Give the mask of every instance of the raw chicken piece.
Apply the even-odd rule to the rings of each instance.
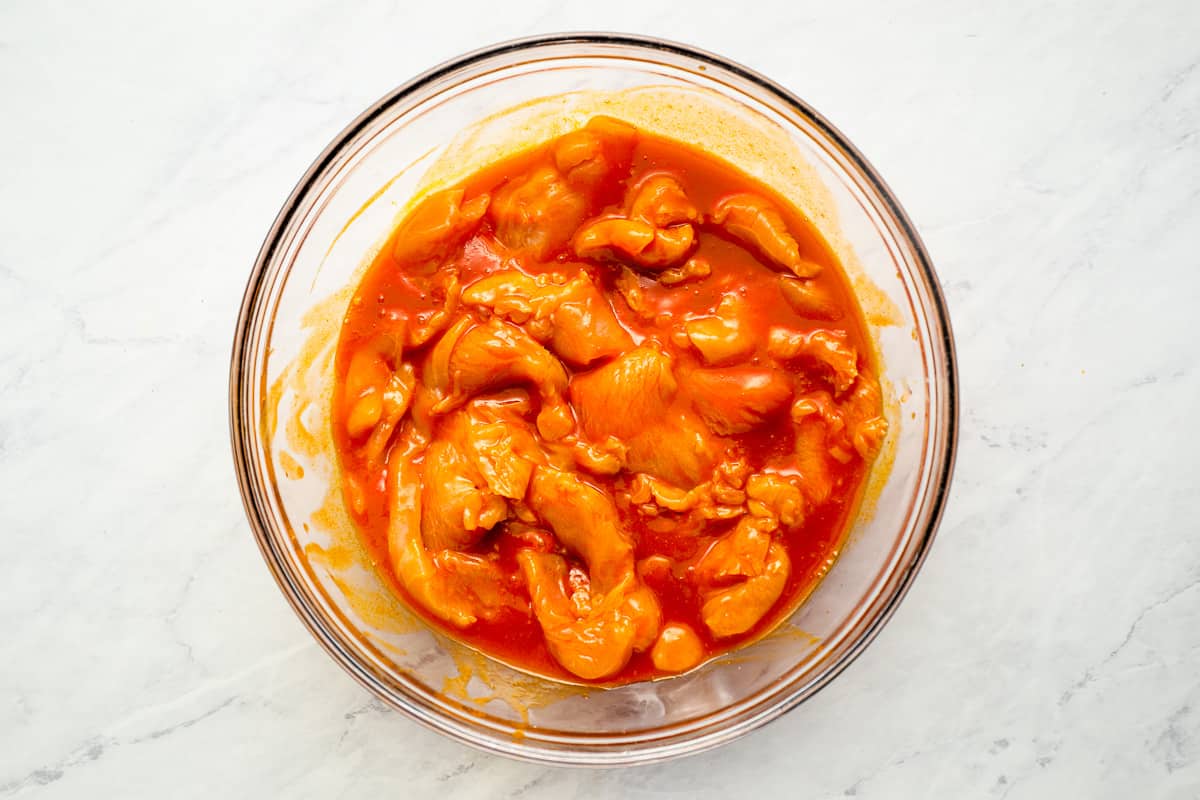
[[[381,339],[355,352],[351,359],[343,386],[342,407],[345,411],[347,433],[354,439],[366,439],[364,454],[370,469],[375,470],[396,428],[409,409],[416,382],[414,370],[410,364],[400,361],[402,346],[390,339]],[[389,361],[401,364],[394,371]]]
[[[547,318],[561,301],[566,291],[563,279],[550,275],[542,275],[535,278],[517,270],[506,270],[493,273],[472,283],[462,291],[461,300],[464,305],[487,308],[491,313],[504,318],[518,325],[523,324],[533,318]]]
[[[715,365],[730,363],[744,358],[754,351],[755,341],[748,322],[748,312],[744,300],[737,294],[727,294],[722,299],[713,314],[693,317],[684,323],[684,330],[688,339],[707,363]]]
[[[636,135],[636,130],[616,120],[598,117],[591,120],[583,129],[565,135],[558,140],[553,149],[554,166],[539,167],[526,177],[511,180],[496,192],[490,211],[496,226],[496,238],[509,248],[527,252],[539,261],[545,261],[566,247],[573,234],[597,205],[605,202],[600,191],[603,181],[627,171]]]
[[[786,406],[792,395],[792,384],[784,374],[774,369],[750,367],[734,367],[719,369],[696,369],[685,375],[682,381],[683,389],[689,394],[693,406],[712,431],[720,435],[744,433],[760,425]]]
[[[777,359],[783,361],[799,358],[810,358],[826,366],[829,371],[828,379],[838,394],[846,391],[853,383],[858,374],[857,353],[847,342],[847,337],[843,332],[820,329],[807,334],[781,327],[772,327],[768,333],[768,354]]]
[[[439,261],[464,242],[478,225],[489,205],[489,195],[481,194],[464,203],[464,190],[460,188],[447,190],[433,194],[420,203],[398,227],[393,238],[393,258],[412,271],[420,272]]]
[[[644,505],[652,502],[662,509],[678,513],[691,511],[699,507],[709,506],[713,504],[712,490],[708,482],[703,483],[690,490],[684,490],[652,475],[640,473],[635,475],[630,483],[629,494],[631,502],[638,505]]]
[[[651,658],[656,668],[665,672],[679,673],[688,670],[700,663],[704,654],[703,643],[691,627],[683,623],[671,623],[664,626],[651,650]]]
[[[815,277],[821,270],[820,265],[802,258],[796,240],[792,237],[780,212],[769,202],[763,198],[749,193],[739,193],[725,198],[718,203],[712,214],[713,221],[735,237],[750,245],[777,265],[789,269],[798,277],[807,278]]]
[[[432,307],[413,312],[407,320],[407,330],[406,345],[410,348],[420,347],[444,331],[450,324],[458,305],[460,292],[457,271],[451,266],[439,270],[430,278],[419,276],[407,276],[408,283],[414,288],[414,292],[433,301],[436,305]]]
[[[566,587],[568,568],[562,556],[525,549],[518,552],[518,560],[530,594],[534,613],[541,627],[550,653],[565,669],[584,679],[597,680],[612,676],[626,665],[635,650],[645,650],[654,640],[660,624],[661,612],[654,594],[645,586],[637,586],[634,576],[605,595],[584,591],[585,597],[578,599],[579,591],[569,596]]]
[[[842,311],[827,290],[820,283],[786,276],[780,276],[779,285],[781,294],[791,307],[800,315],[805,318],[835,321],[842,317]]]
[[[585,126],[585,130],[599,137],[609,152],[618,162],[628,165],[638,138],[638,131],[634,126],[617,118],[605,115],[597,115],[590,118]]]
[[[465,548],[473,545],[498,523],[514,514],[520,519],[526,511],[523,504],[535,465],[547,463],[545,454],[527,419],[531,411],[530,397],[522,390],[516,389],[472,400],[466,407],[450,415],[439,429],[439,438],[429,447],[425,469],[423,529],[426,543],[433,548]]]
[[[439,565],[439,556],[454,562],[457,557],[430,552],[424,543],[421,530],[422,507],[421,468],[415,461],[424,448],[424,440],[410,427],[393,448],[388,461],[387,490],[389,513],[387,535],[388,554],[393,573],[402,586],[418,605],[454,627],[464,628],[476,622],[479,617],[491,618],[507,607],[518,607],[522,604],[507,588],[503,573],[491,562],[473,563],[471,569],[443,568]]]
[[[790,573],[790,560],[783,545],[771,541],[761,573],[730,587],[707,594],[701,609],[701,616],[706,626],[716,637],[726,637],[746,633],[765,616],[778,600],[782,593]]]
[[[531,277],[517,271],[505,271],[477,281],[462,293],[463,304],[481,306],[517,324],[541,321],[544,325],[527,324],[526,329],[536,338],[549,342],[556,354],[577,366],[585,366],[600,358],[616,355],[633,346],[632,340],[619,323],[608,302],[585,274],[580,274],[569,281],[555,283],[546,276]],[[549,335],[539,336],[540,330],[547,330]]]
[[[540,466],[535,471],[529,494],[529,505],[555,533],[564,546],[576,553],[586,562],[593,587],[598,592],[608,592],[623,581],[633,570],[633,542],[621,526],[611,498],[600,489],[584,481],[577,474]]]
[[[692,487],[704,479],[719,460],[725,444],[714,438],[698,417],[688,409],[671,405],[678,388],[669,356],[654,346],[646,345],[630,351],[601,368],[575,377],[571,382],[570,395],[578,414],[582,430],[589,439],[599,442],[612,435],[625,442],[627,449],[625,460],[628,470],[648,473],[680,486]]]
[[[746,494],[748,498],[748,509],[751,515],[765,519],[772,525],[781,525],[788,528],[797,527],[803,522],[807,505],[802,489],[802,482],[796,478],[768,472],[751,475],[746,484]]]
[[[495,525],[507,517],[508,509],[504,499],[492,492],[480,473],[468,459],[459,444],[441,439],[435,439],[426,451],[422,479],[423,488],[421,526],[423,540],[428,548],[435,550],[453,549],[460,550],[473,546]]]
[[[580,556],[587,566],[587,574],[575,582],[573,593],[567,593],[567,564],[561,556],[524,549],[517,555],[532,598],[533,610],[543,630],[551,654],[570,672],[587,679],[602,679],[622,669],[634,651],[648,648],[658,633],[661,616],[654,594],[641,584],[634,569],[632,540],[620,526],[613,501],[601,490],[582,481],[576,474],[540,466],[535,472],[528,502],[567,548]]]
[[[733,530],[716,539],[695,565],[694,578],[702,589],[727,586],[731,580],[756,577],[764,572],[769,548],[772,542],[771,535],[776,526],[771,520],[759,517],[743,517]]]
[[[501,498],[516,501],[524,499],[535,465],[545,462],[545,455],[527,419],[531,411],[531,402],[524,390],[514,389],[473,400],[464,408],[449,416],[439,432],[439,441],[444,440],[455,447],[465,465],[461,467],[460,474],[468,476],[481,491],[486,490]]]
[[[578,257],[599,260],[628,261],[649,269],[660,269],[683,261],[696,243],[694,228],[687,224],[658,228],[646,222],[620,217],[609,217],[594,221],[579,229],[572,240],[575,253]]]
[[[888,423],[881,413],[882,405],[879,383],[868,373],[859,373],[852,389],[839,406],[826,391],[811,392],[797,399],[791,409],[791,418],[798,423],[804,418],[818,419],[824,424],[829,453],[843,464],[849,462],[856,454],[868,462],[877,454],[888,431]]]
[[[617,437],[609,437],[598,443],[593,443],[584,438],[572,435],[553,443],[546,443],[546,448],[552,455],[551,462],[563,469],[577,467],[594,475],[617,475],[624,467],[627,455],[627,448]]]
[[[626,330],[620,325],[608,301],[589,280],[584,279],[570,283],[570,289],[552,315],[553,331],[550,342],[551,349],[563,359],[578,367],[585,367],[600,359],[618,355],[633,347],[633,341]]]
[[[808,393],[796,399],[791,408],[790,413],[792,420],[798,424],[806,418],[820,421],[824,424],[825,441],[829,455],[841,463],[847,463],[854,457],[854,451],[844,414],[829,392],[821,390]]]
[[[635,474],[629,484],[628,493],[629,502],[637,507],[643,515],[653,517],[664,511],[688,515],[693,521],[712,520],[731,520],[743,515],[746,510],[745,476],[749,468],[742,459],[726,457],[713,468],[709,479],[688,489],[684,489],[653,475],[642,473]],[[682,525],[686,520],[679,520]]]
[[[361,439],[373,430],[380,420],[383,412],[382,393],[392,378],[392,371],[384,357],[376,348],[368,346],[356,351],[350,361],[343,386],[342,405],[345,410],[345,421],[347,433],[354,439]]]
[[[583,129],[566,134],[559,139],[554,147],[554,157],[556,166],[569,183],[593,189],[614,175],[623,174],[628,170],[637,134],[633,127],[612,118],[595,116]]]
[[[491,491],[502,497],[519,500],[523,498],[532,474],[533,467],[543,458],[532,433],[521,427],[502,422],[475,422],[470,429],[468,443],[475,465]]]
[[[882,399],[879,383],[869,374],[864,372],[859,374],[853,389],[845,399],[842,405],[851,442],[857,453],[864,459],[869,461],[877,455],[888,432],[888,422],[882,414]]]
[[[660,229],[683,223],[694,223],[700,218],[696,208],[691,202],[676,178],[668,173],[652,173],[641,180],[633,190],[627,213],[630,219],[642,221]]]
[[[433,554],[433,560],[446,585],[468,594],[478,616],[484,619],[494,619],[502,610],[509,609],[529,615],[530,604],[513,589],[509,576],[500,568],[496,554],[478,555],[452,550],[444,550]]]
[[[825,427],[820,419],[810,417],[801,420],[796,426],[794,452],[789,466],[798,474],[803,493],[813,506],[825,504],[832,492],[833,482],[829,464],[829,449]]]
[[[560,362],[520,328],[493,317],[481,325],[466,317],[450,329],[430,354],[425,376],[427,386],[441,398],[432,410],[435,414],[446,413],[458,407],[470,397],[483,391],[526,383],[537,390],[543,403],[537,418],[538,431],[548,440],[556,440],[568,434],[574,426],[570,407],[564,398],[568,377]]]
[[[674,177],[661,173],[651,175],[641,181],[633,190],[624,216],[611,216],[592,221],[579,230],[572,239],[575,251],[580,257],[601,260],[629,261],[649,269],[660,269],[683,261],[696,243],[695,231],[692,223],[700,216]]]
[[[791,406],[790,415],[794,422],[799,423],[802,419],[813,416],[822,420],[826,426],[826,432],[832,437],[839,437],[845,429],[845,418],[829,391],[817,390],[799,396]]]
[[[414,369],[411,364],[404,362],[392,375],[380,395],[381,401],[381,411],[379,420],[367,441],[364,452],[369,466],[373,469],[382,463],[382,458],[395,431],[410,407],[417,382]]]
[[[539,261],[544,261],[565,247],[570,240],[573,233],[585,219],[589,210],[589,200],[584,193],[570,185],[555,168],[547,166],[536,169],[526,177],[514,179],[498,189],[489,211],[495,223],[495,237],[506,246],[514,250],[526,251]]]
[[[771,537],[778,521],[769,518],[750,516],[741,519],[733,530],[718,538],[700,558],[692,573],[703,598],[701,617],[711,632],[719,638],[744,633],[762,619],[782,594],[790,569],[790,564],[784,547]]]
[[[611,436],[627,441],[651,425],[665,417],[679,386],[672,371],[672,359],[668,354],[651,345],[643,345],[624,354],[602,367],[574,377],[570,385],[570,397],[578,414],[582,430],[592,441],[599,441]]]

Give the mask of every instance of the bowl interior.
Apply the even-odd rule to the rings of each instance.
[[[301,618],[338,662],[377,695],[420,721],[461,740],[508,755],[562,763],[625,763],[666,758],[724,742],[790,708],[827,682],[863,647],[903,594],[932,539],[952,462],[954,429],[953,366],[948,326],[928,260],[886,187],[835,130],[797,100],[743,69],[679,46],[615,37],[560,37],[496,47],[434,70],[369,109],[319,158],[287,204],[265,244],[249,287],[235,347],[231,393],[234,448],[247,509],[269,566]],[[341,500],[329,420],[329,400],[337,332],[353,287],[392,224],[421,192],[454,182],[499,155],[576,127],[595,113],[611,114],[650,130],[699,144],[791,197],[827,236],[858,290],[878,352],[891,430],[842,556],[804,604],[767,638],[676,678],[602,690],[543,681],[484,658],[425,626],[392,595],[357,539]]]

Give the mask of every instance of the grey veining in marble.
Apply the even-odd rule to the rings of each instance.
[[[441,798],[768,797],[1200,798],[1200,490],[1200,7],[1192,2],[965,3],[948,1],[719,3],[711,12],[654,0],[595,3],[206,2],[81,4],[12,0],[0,5],[0,513],[5,553],[0,565],[0,797],[433,796]],[[720,52],[769,74],[813,103],[859,145],[897,191],[925,238],[943,279],[958,338],[963,409],[957,477],[941,535],[915,588],[875,645],[827,690],[785,718],[722,750],[670,765],[604,772],[545,769],[482,755],[433,735],[364,695],[310,640],[265,571],[242,514],[227,447],[227,355],[243,284],[261,239],[297,177],[342,125],[384,92],[435,62],[500,38],[583,27],[656,33]]]

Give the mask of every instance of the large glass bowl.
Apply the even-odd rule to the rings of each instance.
[[[436,731],[488,751],[546,763],[596,765],[644,763],[697,752],[736,738],[793,708],[829,682],[859,654],[895,610],[929,551],[947,493],[955,452],[957,409],[953,341],[944,304],[931,263],[911,223],[881,178],[840,132],[798,98],[761,75],[711,54],[660,40],[603,34],[570,34],[503,43],[434,68],[385,97],[352,122],[315,161],[290,196],[266,238],[248,283],[233,346],[230,395],[231,431],[236,470],[247,513],[266,562],[288,601],[320,644],[351,676],[386,703]],[[538,679],[485,658],[421,623],[395,598],[355,536],[341,501],[329,417],[333,349],[352,286],[396,219],[420,192],[453,181],[522,140],[543,139],[572,128],[597,111],[624,117],[643,127],[697,142],[794,199],[828,237],[858,290],[878,352],[891,431],[840,559],[790,619],[758,642],[675,678],[604,690]]]

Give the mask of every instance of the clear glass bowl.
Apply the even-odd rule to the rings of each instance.
[[[595,765],[644,763],[697,752],[732,740],[793,708],[825,685],[859,655],[898,606],[928,552],[945,502],[954,459],[957,415],[953,343],[945,306],[930,261],[911,223],[881,178],[841,133],[794,95],[756,73],[711,54],[660,40],[602,34],[546,36],[500,44],[435,68],[380,100],[346,128],[305,173],[272,226],[251,273],[237,327],[231,364],[230,415],[235,465],[247,514],[269,568],[289,602],[318,641],[351,676],[388,704],[434,730],[488,751],[545,763]],[[480,656],[421,623],[392,595],[354,534],[341,501],[329,420],[333,349],[351,288],[392,224],[421,188],[452,181],[526,136],[543,139],[579,124],[596,111],[623,116],[639,125],[696,141],[793,197],[830,238],[859,292],[878,348],[891,431],[842,555],[804,604],[779,628],[758,642],[675,678],[606,690],[540,680]]]

